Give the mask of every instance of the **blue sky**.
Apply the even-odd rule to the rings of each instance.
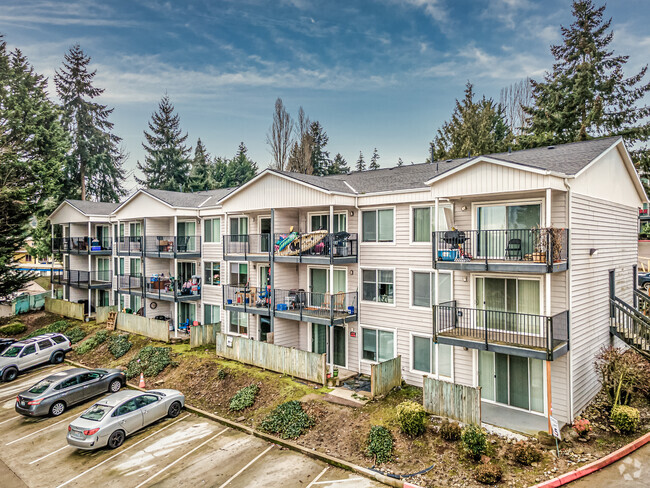
[[[69,47],[77,42],[93,59],[97,85],[107,89],[101,100],[115,109],[112,119],[130,157],[126,166],[131,171],[143,156],[142,133],[161,96],[167,91],[176,107],[192,146],[199,136],[213,155],[233,156],[240,141],[245,142],[253,159],[263,168],[272,160],[266,141],[275,99],[280,96],[294,117],[301,105],[312,120],[319,120],[330,137],[329,151],[340,152],[352,165],[362,150],[368,160],[373,148],[379,149],[381,166],[393,166],[400,157],[407,163],[426,159],[429,141],[451,112],[468,79],[475,85],[475,91],[498,99],[500,89],[527,76],[538,78],[553,64],[548,45],[560,41],[560,25],[571,23],[570,0],[377,0],[373,1],[247,0],[217,1],[95,0],[0,0],[0,29],[11,47],[20,47],[39,72],[51,77]],[[613,18],[614,46],[618,53],[630,55],[628,74],[650,61],[650,35],[647,30],[650,10],[647,0],[611,0],[606,13]]]

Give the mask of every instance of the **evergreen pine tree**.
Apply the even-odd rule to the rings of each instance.
[[[214,163],[210,166],[211,178],[215,184],[215,188],[224,188],[228,187],[227,185],[226,176],[228,165],[228,160],[224,158],[218,157],[214,159]]]
[[[166,94],[159,103],[157,112],[152,114],[152,118],[148,125],[150,132],[144,131],[146,143],[142,144],[146,152],[144,163],[138,161],[137,167],[144,174],[144,179],[135,178],[138,183],[149,188],[177,191],[187,191],[190,187],[189,175],[190,167],[189,156],[192,150],[184,144],[188,136],[186,132],[183,136],[180,126],[180,116],[174,113],[174,107],[169,98]]]
[[[36,72],[19,50],[8,53],[6,43],[0,34],[0,128],[0,163],[2,182],[0,189],[0,277],[0,296],[4,297],[18,290],[31,278],[31,274],[15,270],[15,252],[23,246],[28,232],[28,223],[33,216],[37,216],[38,226],[33,234],[37,248],[34,255],[48,255],[51,248],[47,216],[54,208],[61,190],[66,155],[70,147],[70,141],[61,124],[59,110],[47,97],[47,80]]]
[[[380,157],[378,153],[377,148],[374,148],[373,154],[371,158],[371,161],[369,167],[370,170],[374,170],[379,169],[380,165],[379,165],[378,161]]]
[[[213,178],[213,172],[210,161],[210,156],[200,138],[199,138],[196,145],[189,178],[189,182],[191,191],[200,191],[211,190],[217,188],[216,182]]]
[[[125,155],[119,146],[121,138],[112,133],[113,123],[108,120],[113,110],[93,100],[105,91],[94,86],[92,82],[97,72],[87,70],[91,58],[85,54],[77,43],[65,54],[62,68],[56,71],[54,78],[57,93],[62,102],[64,126],[72,137],[72,146],[67,163],[66,195],[77,195],[83,200],[91,198],[101,201],[118,202],[126,193],[123,186],[125,178],[123,167]]]
[[[399,159],[398,157],[397,167],[399,167],[403,166],[404,163],[401,157]]]
[[[365,171],[366,169],[366,164],[361,151],[358,159],[356,163],[356,171]]]
[[[233,187],[242,185],[255,177],[258,170],[257,164],[248,158],[246,145],[241,141],[237,153],[233,159],[229,161],[226,169],[225,182],[224,187]]]
[[[330,166],[328,174],[346,174],[349,172],[349,168],[347,162],[339,152],[335,156],[331,166]]]
[[[325,150],[328,142],[329,138],[322,126],[317,120],[316,122],[311,123],[309,133],[311,137],[312,148],[311,151],[311,165],[313,169],[313,174],[316,175],[321,176],[329,174],[329,168],[332,163],[329,156],[329,152]]]

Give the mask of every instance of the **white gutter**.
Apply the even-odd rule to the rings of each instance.
[[[567,243],[568,248],[567,257],[569,261],[569,266],[566,272],[567,274],[567,294],[569,305],[568,309],[569,313],[568,329],[569,345],[568,386],[569,384],[569,418],[574,418],[574,406],[573,383],[573,353],[571,347],[571,312],[573,308],[573,299],[571,279],[572,279],[572,261],[570,256],[572,249],[571,245],[572,229],[571,222],[572,194],[571,185],[566,177],[563,182],[567,191],[567,200],[566,204],[567,212],[567,228],[569,229]]]

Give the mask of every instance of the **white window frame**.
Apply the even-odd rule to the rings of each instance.
[[[345,331],[345,347],[346,353],[345,364],[344,366],[336,365],[335,363],[334,367],[339,367],[344,369],[348,369],[349,363],[349,333],[348,324],[340,324],[335,327],[344,327]],[[312,347],[313,323],[309,323],[307,340],[308,342],[308,348],[309,352],[313,352]],[[325,326],[327,327],[327,334],[329,334],[329,327]],[[330,364],[328,361],[326,364]],[[326,356],[327,359],[327,353]]]
[[[317,211],[313,212],[307,212],[307,219],[308,223],[307,227],[309,230],[309,232],[313,232],[316,230],[312,228],[312,216],[326,216],[329,218],[329,211],[322,211],[320,212]],[[345,229],[342,230],[347,233],[349,216],[347,211],[334,211],[334,218],[341,215],[345,215],[346,219],[345,220]],[[330,222],[330,228],[326,229],[329,232],[333,232],[333,226]]]
[[[540,205],[540,226],[545,228],[546,224],[545,220],[546,214],[545,210],[546,208],[546,200],[543,196],[539,198],[529,199],[518,199],[494,201],[476,202],[471,202],[471,215],[472,229],[478,230],[478,223],[477,212],[479,207],[511,206],[522,205]]]
[[[512,279],[537,280],[540,284],[539,288],[540,290],[540,316],[551,315],[546,310],[544,297],[546,292],[545,281],[542,276],[529,274],[510,274],[470,273],[470,302],[471,306],[469,308],[476,309],[476,278],[483,278]]]
[[[246,313],[242,311],[234,311],[230,310],[232,311],[228,311],[228,320],[226,330],[227,330],[226,334],[229,335],[243,337],[249,337],[250,333],[250,322],[249,318],[251,314]],[[241,330],[241,324],[238,324],[238,329],[237,333],[231,331],[230,327],[231,325],[231,318],[233,313],[237,313],[245,317],[246,322],[246,326],[247,334],[242,334],[239,330]]]
[[[396,307],[397,298],[396,287],[397,276],[396,275],[396,268],[378,267],[380,268],[370,267],[359,268],[359,281],[358,285],[359,301],[368,304],[374,304],[383,306]],[[377,298],[379,296],[378,289],[377,271],[392,271],[393,275],[393,302],[382,302],[377,300],[373,301],[363,299],[363,271],[375,271],[376,294]]]
[[[248,215],[240,214],[235,214],[233,215],[227,215],[227,221],[226,226],[227,234],[232,236],[233,235],[250,235],[251,228],[250,227],[251,220]],[[247,234],[234,234],[232,233],[231,222],[232,219],[241,219],[243,218],[247,219]]]
[[[221,221],[221,217],[212,217],[208,218],[203,218],[203,242],[207,244],[221,244],[222,242]],[[218,240],[212,240],[208,241],[205,232],[205,228],[206,222],[211,222],[210,227],[213,232],[214,230],[214,221],[218,219],[219,223],[218,225],[219,233]]]
[[[203,271],[204,273],[202,277],[201,282],[203,286],[212,286],[217,287],[223,285],[223,276],[222,271],[221,262],[217,260],[218,261],[203,261]],[[212,265],[216,263],[219,264],[220,278],[220,284],[213,284],[213,279],[214,271]],[[208,264],[210,264],[211,274],[212,278],[209,284],[205,278],[205,272],[208,268]]]
[[[363,329],[370,329],[378,331],[385,331],[393,333],[393,355],[391,359],[397,358],[398,336],[398,330],[395,328],[391,328],[372,326],[360,325],[358,328],[359,337],[358,344],[359,349],[358,354],[359,359],[361,363],[370,364],[378,364],[380,361],[374,361],[363,358]],[[379,347],[378,336],[377,337],[377,349]],[[379,351],[377,350],[377,359],[379,356]]]
[[[212,307],[212,311],[211,313],[212,319],[212,323],[216,323],[214,321],[215,317],[214,314],[214,310],[215,306],[219,310],[218,317],[219,322],[223,322],[221,320],[221,310],[222,308],[220,304],[214,304],[204,303],[203,306],[203,318],[202,316],[204,326],[208,322],[205,322],[205,316],[206,308],[204,307]]]
[[[409,335],[409,371],[414,374],[421,375],[436,379],[453,382],[455,377],[455,346],[449,345],[451,348],[451,375],[449,376],[440,375],[439,371],[440,371],[439,365],[440,361],[439,347],[440,343],[434,343],[432,335],[414,332],[410,332]],[[435,364],[435,373],[430,373],[418,370],[414,368],[414,337],[422,338],[430,340],[430,359],[435,346],[436,359]]]
[[[227,269],[228,285],[237,286],[240,284],[238,283],[230,283],[231,273],[231,269],[230,264],[237,264],[238,266],[242,264],[247,264],[247,280],[250,285],[253,286],[253,283],[251,283],[251,271],[252,267],[250,262],[245,261],[225,261],[228,265]],[[223,273],[222,274],[222,284],[224,284]],[[255,276],[255,274],[252,275]]]
[[[432,305],[436,305],[439,303],[435,303],[435,292],[431,298],[431,305],[427,307],[413,304],[414,294],[413,277],[414,273],[430,273],[432,282],[433,283],[435,274],[435,270],[430,268],[429,269],[423,268],[409,268],[409,308],[416,310],[431,310]],[[439,271],[440,274],[449,275],[451,280],[451,296],[450,301],[454,300],[454,271]]]
[[[417,246],[432,246],[431,235],[429,235],[429,240],[425,242],[414,241],[414,209],[430,208],[432,217],[431,226],[433,228],[435,213],[435,204],[416,204],[414,205],[410,205],[409,210],[409,244]],[[452,225],[454,218],[455,206],[451,201],[439,202],[439,208],[442,209],[446,207],[451,209],[452,217]]]
[[[385,245],[392,246],[396,245],[397,237],[396,232],[397,206],[387,206],[381,207],[360,208],[358,211],[358,227],[359,231],[358,236],[360,245],[369,246],[378,246]],[[392,241],[363,241],[363,212],[373,211],[377,212],[378,210],[393,210],[393,237]],[[375,219],[377,227],[377,240],[379,236],[378,217],[378,213],[376,213]]]

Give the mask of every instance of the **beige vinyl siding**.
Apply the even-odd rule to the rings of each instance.
[[[611,343],[609,328],[609,269],[616,269],[616,295],[631,304],[633,285],[632,268],[637,262],[637,241],[638,209],[574,193],[572,197],[572,207],[570,217],[571,240],[570,257],[571,301],[571,367],[573,382],[573,416],[577,415],[599,390],[600,386],[593,365],[594,359],[600,348]],[[590,257],[591,248],[599,250],[596,255]]]
[[[571,423],[573,417],[570,415],[569,394],[568,370],[569,360],[569,354],[562,356],[551,362],[551,398],[552,402],[553,416],[561,422]]]
[[[159,275],[164,273],[167,278],[172,276],[176,276],[176,272],[173,268],[174,264],[174,259],[154,258],[146,258],[142,258],[146,260],[146,274],[145,278],[151,277],[154,273]],[[125,256],[125,261],[130,261],[130,257]]]
[[[274,212],[274,233],[287,233],[292,225],[294,226],[294,230],[298,232],[299,222],[299,213],[298,209],[279,209]]]
[[[274,317],[274,344],[275,344],[287,347],[293,347],[300,348],[300,332],[301,322],[298,321]],[[304,323],[302,323],[303,327]]]
[[[69,254],[69,262],[70,264],[69,269],[74,270],[89,270],[88,259],[88,255],[83,255]]]
[[[148,238],[165,237],[176,236],[176,230],[173,225],[174,219],[168,217],[166,218],[147,218],[145,222],[146,229],[143,227],[143,234]]]
[[[567,208],[567,195],[565,191],[559,191],[553,190],[551,196],[551,221],[548,226],[559,228],[566,228],[568,223]]]
[[[75,303],[79,301],[80,300],[87,300],[88,298],[88,290],[72,287],[70,285],[69,290],[69,297],[70,295],[69,301]]]
[[[216,216],[204,217],[201,221],[202,249],[202,257],[204,261],[219,261],[223,259],[223,243],[224,237],[227,233],[227,218],[223,215],[218,215]],[[205,242],[204,227],[206,219],[220,218],[220,233],[221,237],[220,242]]]

